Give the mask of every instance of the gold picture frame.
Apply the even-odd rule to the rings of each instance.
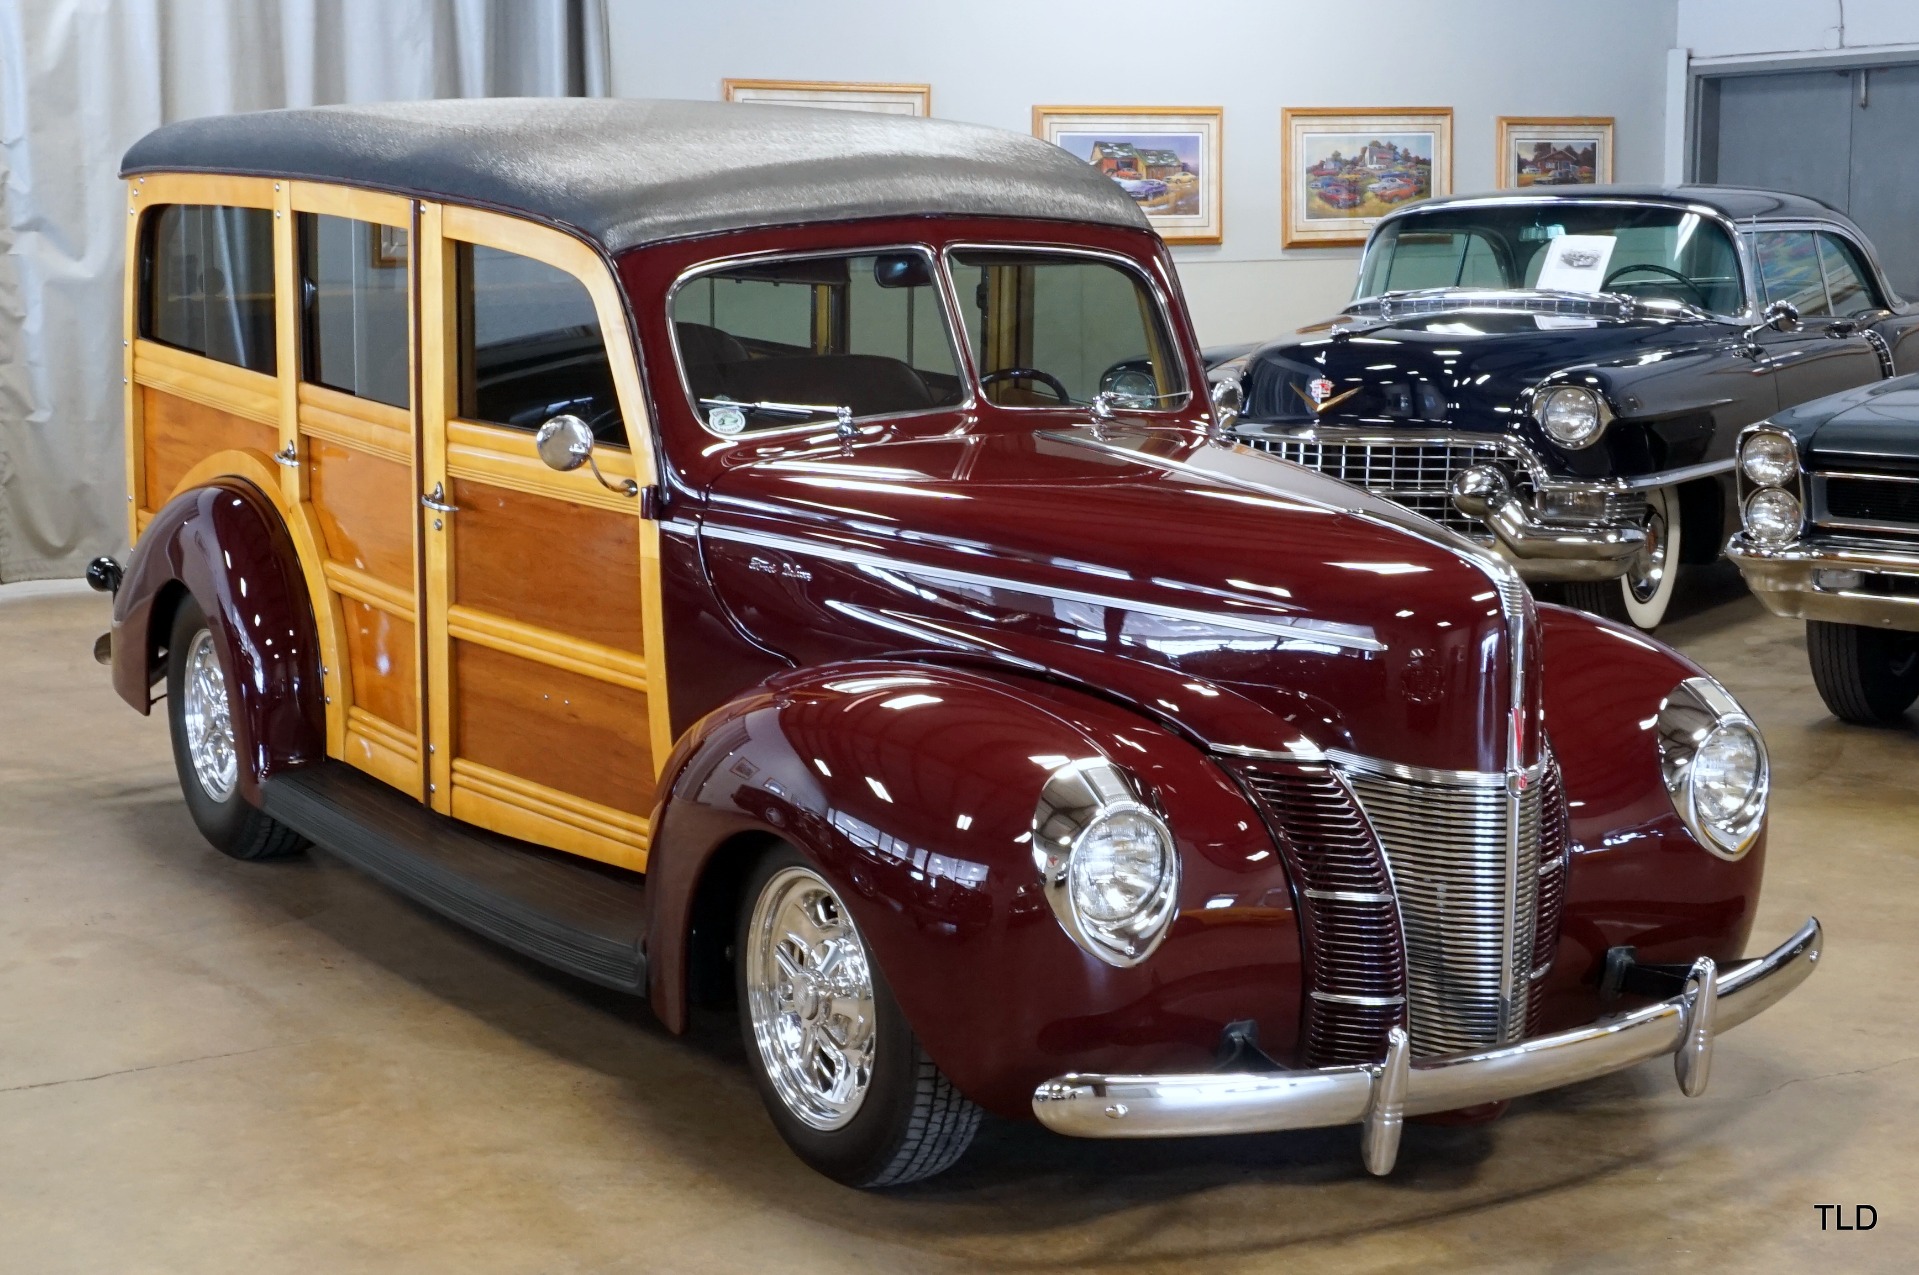
[[[1391,209],[1428,197],[1452,193],[1452,107],[1340,108],[1284,108],[1282,112],[1282,247],[1287,248],[1356,246],[1364,243],[1373,226]]]
[[[1536,117],[1502,116],[1496,120],[1496,183],[1499,189],[1512,189],[1541,185],[1608,184],[1614,180],[1614,117]]]
[[[1032,113],[1033,133],[1101,170],[1134,197],[1156,231],[1169,244],[1220,244],[1223,239],[1223,107],[1110,106],[1034,106]]]
[[[927,117],[931,116],[931,88],[929,84],[841,82],[729,78],[722,81],[722,99],[729,102],[750,102]]]

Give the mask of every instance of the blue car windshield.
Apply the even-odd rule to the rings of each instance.
[[[1686,209],[1602,202],[1541,201],[1477,207],[1442,207],[1403,216],[1382,226],[1366,250],[1357,296],[1364,299],[1388,292],[1442,288],[1535,289],[1548,259],[1547,246],[1563,236],[1599,237],[1612,241],[1599,283],[1605,291],[1640,298],[1678,301],[1715,314],[1734,314],[1743,310],[1741,277],[1734,243],[1718,222]]]

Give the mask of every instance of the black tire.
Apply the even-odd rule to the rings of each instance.
[[[210,792],[197,774],[188,745],[185,684],[189,654],[209,627],[200,604],[190,596],[183,598],[174,615],[167,647],[167,704],[172,747],[184,799],[196,827],[215,848],[238,860],[264,860],[298,853],[310,843],[293,831],[247,802],[237,783],[223,796]],[[219,655],[219,671],[225,683],[229,704],[238,707],[238,697],[233,694],[234,682],[223,655]],[[218,656],[219,644],[215,641],[213,649]]]
[[[766,1108],[784,1140],[799,1158],[827,1177],[856,1188],[891,1187],[925,1179],[946,1170],[960,1158],[978,1130],[982,1111],[955,1089],[926,1054],[905,1019],[877,962],[868,960],[874,1003],[874,1041],[870,1082],[852,1117],[837,1129],[818,1129],[799,1118],[778,1091],[755,1033],[748,955],[753,916],[762,894],[787,868],[814,872],[802,854],[783,844],[764,855],[745,883],[736,933],[735,966],[740,1022],[749,1065]]]
[[[1827,708],[1841,720],[1859,724],[1884,724],[1898,720],[1919,698],[1919,634],[1840,623],[1808,621],[1807,646],[1814,683]]]
[[[1686,521],[1678,488],[1667,487],[1648,492],[1649,511],[1648,524],[1651,552],[1635,562],[1625,576],[1615,580],[1566,583],[1563,595],[1568,605],[1647,632],[1653,632],[1667,615],[1681,575],[1686,543]]]

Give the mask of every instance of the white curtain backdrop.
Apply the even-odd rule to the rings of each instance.
[[[454,96],[603,95],[608,91],[604,0],[0,0],[0,582],[78,575],[93,555],[125,551],[125,478],[122,440],[121,321],[125,204],[117,167],[124,149],[152,128],[176,119],[285,106]]]

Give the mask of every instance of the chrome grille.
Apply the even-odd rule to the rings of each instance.
[[[1250,433],[1240,436],[1247,445],[1366,489],[1466,535],[1488,538],[1483,524],[1454,508],[1449,490],[1453,474],[1476,465],[1498,466],[1530,504],[1533,495],[1530,473],[1498,446],[1461,441],[1394,442],[1377,440],[1346,440]]]
[[[1236,767],[1269,823],[1297,889],[1306,969],[1302,1056],[1308,1066],[1374,1062],[1384,1055],[1387,1030],[1404,1022],[1403,946],[1391,881],[1374,836],[1339,778],[1328,766],[1248,764]]]
[[[1565,800],[1561,776],[1556,763],[1548,766],[1541,786],[1541,835],[1538,853],[1538,903],[1532,950],[1531,980],[1536,984],[1549,970],[1558,943],[1569,876],[1571,843],[1569,811]],[[1531,997],[1528,1016],[1528,1031],[1536,1030],[1543,999],[1535,992]]]
[[[1510,796],[1503,775],[1476,776],[1474,783],[1419,781],[1351,765],[1344,772],[1382,844],[1392,873],[1404,932],[1411,1046],[1415,1056],[1449,1054],[1517,1040],[1523,1034],[1540,898],[1539,860],[1544,784],[1530,783],[1516,800]],[[1509,844],[1509,820],[1517,813],[1517,845]]]

